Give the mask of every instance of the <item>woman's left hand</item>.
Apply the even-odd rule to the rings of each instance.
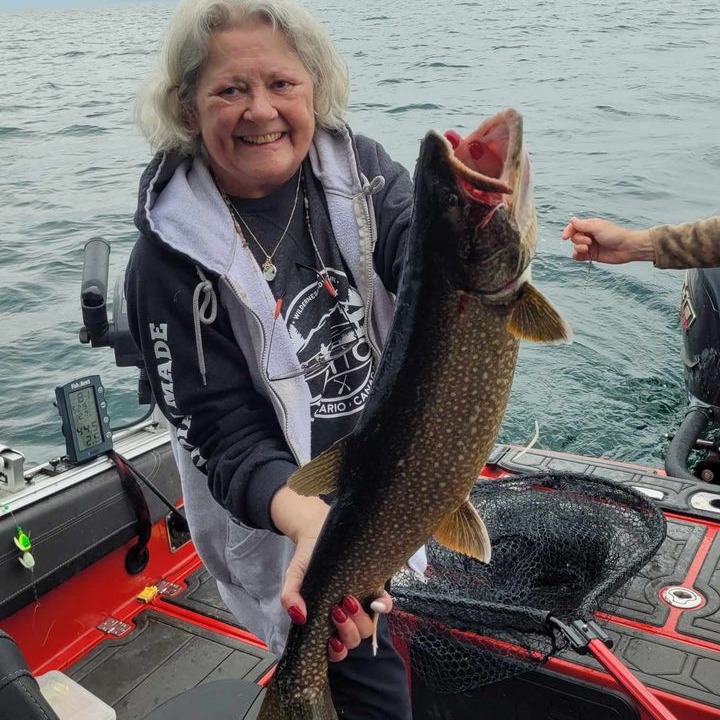
[[[373,635],[374,625],[373,617],[364,611],[357,599],[352,596],[345,596],[341,604],[334,607],[331,614],[333,622],[338,632],[338,636],[331,637],[328,643],[328,657],[331,662],[341,661],[347,657],[348,651],[358,646],[362,640]],[[392,609],[392,599],[388,593],[384,592],[381,596],[371,603],[371,608],[375,613],[382,614],[389,613]]]
[[[284,584],[281,594],[281,603],[294,623],[303,625],[307,617],[307,607],[300,593],[303,578],[309,564],[310,558],[329,508],[320,498],[300,496],[288,487],[283,487],[275,495],[271,504],[271,514],[276,527],[296,544],[296,550],[286,572]],[[328,640],[328,659],[334,662],[344,659],[349,649],[357,647],[363,639],[370,637],[373,633],[373,619],[353,596],[346,596],[340,605],[333,607],[331,615],[338,634]],[[392,609],[392,598],[386,592],[371,604],[374,612],[387,613]]]

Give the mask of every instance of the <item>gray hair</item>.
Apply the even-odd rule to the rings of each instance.
[[[201,140],[188,126],[188,112],[194,110],[198,83],[203,64],[208,54],[210,41],[214,32],[237,26],[250,19],[263,19],[282,32],[307,69],[313,81],[315,118],[318,125],[330,129],[342,126],[349,96],[349,75],[345,62],[333,45],[324,28],[308,11],[293,0],[181,0],[173,14],[169,29],[159,55],[158,68],[138,96],[135,108],[136,123],[154,150],[196,155],[201,152]]]

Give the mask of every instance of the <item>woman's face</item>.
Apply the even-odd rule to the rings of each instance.
[[[302,62],[280,30],[274,31],[269,23],[258,20],[214,33],[211,39],[208,55],[201,69],[196,98],[196,109],[189,114],[190,127],[201,134],[216,180],[228,194],[251,198],[264,196],[277,189],[294,175],[309,150],[315,128],[312,79]]]

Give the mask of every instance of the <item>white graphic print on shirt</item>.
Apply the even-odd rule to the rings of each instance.
[[[344,272],[328,268],[328,274],[338,294],[333,299],[318,279],[304,287],[292,300],[285,314],[288,331],[301,364],[312,395],[311,412],[314,421],[323,418],[336,418],[354,415],[361,410],[368,395],[373,374],[372,352],[367,340],[363,302],[357,290],[350,285]]]

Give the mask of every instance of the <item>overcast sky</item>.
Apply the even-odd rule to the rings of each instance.
[[[0,0],[0,11],[10,10],[13,11],[25,9],[56,8],[73,8],[106,6],[120,4],[176,4],[176,0]]]

